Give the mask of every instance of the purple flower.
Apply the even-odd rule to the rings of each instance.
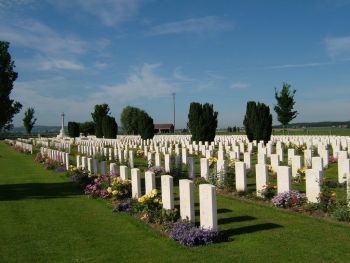
[[[40,162],[42,160],[42,156],[41,152],[38,152],[35,157],[35,161],[38,162]]]
[[[130,198],[125,201],[126,202],[121,202],[116,205],[113,209],[112,211],[115,212],[127,212],[131,209],[130,208],[132,202],[132,198],[131,200]]]
[[[148,171],[150,171],[154,173],[156,175],[160,175],[160,174],[165,172],[165,169],[163,167],[159,166],[153,166],[149,168]]]
[[[56,167],[55,171],[58,172],[66,172],[66,168],[63,166],[59,166],[57,167]]]
[[[280,193],[273,198],[272,197],[272,202],[276,207],[280,207],[285,208],[299,206],[303,204],[306,200],[306,196],[305,195],[295,191],[288,191],[290,192],[286,192]]]
[[[193,247],[191,246],[205,245],[216,242],[219,242],[221,239],[219,232],[196,227],[194,224],[187,222],[182,221],[174,224],[171,230],[170,235],[173,239],[186,246]]]

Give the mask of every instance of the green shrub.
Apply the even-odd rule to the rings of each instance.
[[[72,138],[79,137],[80,133],[80,127],[79,123],[75,122],[68,122],[68,132],[70,137]]]
[[[350,208],[349,208],[345,206],[341,206],[337,207],[332,211],[331,216],[337,220],[340,221],[350,222]]]
[[[206,184],[210,183],[204,178],[202,177],[198,177],[193,180],[195,186],[197,187],[201,184]]]

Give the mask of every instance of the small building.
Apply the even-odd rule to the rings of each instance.
[[[174,125],[172,124],[154,124],[154,132],[157,133],[174,133]]]

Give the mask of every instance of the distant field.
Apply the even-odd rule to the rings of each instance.
[[[329,135],[346,136],[350,136],[350,128],[325,127],[317,127],[313,128],[290,128],[286,129],[284,134],[287,135]],[[217,131],[217,135],[240,135],[238,134],[244,135],[244,132],[238,132],[230,133],[225,130],[227,129],[222,129]],[[273,135],[283,135],[283,130],[281,129],[273,129]]]

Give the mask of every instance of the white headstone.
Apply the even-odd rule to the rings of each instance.
[[[195,158],[191,157],[186,158],[189,160],[187,160],[188,164],[187,162],[188,170],[188,177],[193,179],[195,177],[194,170],[194,159]]]
[[[133,198],[137,198],[141,197],[141,185],[140,170],[137,168],[132,168],[131,170],[131,174],[132,192],[132,196]]]
[[[264,190],[268,183],[268,172],[267,165],[263,164],[256,164],[256,192],[257,196],[262,197],[262,191]]]
[[[258,153],[258,164],[266,164],[266,154],[264,153]]]
[[[346,182],[347,177],[350,172],[350,159],[344,158],[339,158],[338,161],[338,182],[341,183],[342,183]]]
[[[279,155],[277,154],[271,154],[271,166],[274,172],[275,171],[276,173],[278,166],[279,168]]]
[[[321,192],[322,177],[323,173],[322,170],[314,169],[307,169],[305,174],[306,180],[306,196],[309,202],[314,203],[318,203],[319,201],[318,199]]]
[[[291,191],[291,171],[290,167],[286,166],[279,166],[277,170],[277,189],[278,193],[288,192]]]
[[[247,183],[246,172],[245,163],[243,162],[236,162],[235,165],[236,184],[236,190],[239,192],[246,192],[247,190]]]
[[[323,171],[323,165],[322,158],[320,157],[312,157],[312,169],[317,169],[315,170]]]
[[[161,186],[162,198],[163,208],[166,209],[174,209],[174,203],[173,184],[173,177],[169,175],[162,175],[161,178]]]
[[[110,170],[110,174],[116,174],[117,172],[117,167],[116,163],[110,163],[110,164],[109,168],[110,166],[109,172]]]
[[[186,179],[183,179],[179,180],[179,186],[180,206],[180,215],[181,219],[186,220],[186,219],[192,222],[196,221],[195,220],[194,199],[193,186],[193,182],[190,180]]]
[[[134,152],[131,150],[129,150],[129,166],[130,168],[134,168]]]
[[[170,161],[170,154],[165,154],[164,157],[165,166],[164,169],[165,167],[165,172],[168,173],[170,173],[171,169],[170,166],[171,168]]]
[[[244,162],[246,165],[246,169],[249,170],[251,169],[251,153],[249,152],[245,152],[244,155]]]
[[[106,173],[106,161],[102,161],[100,164],[100,171],[102,175],[105,175]]]
[[[295,177],[297,176],[298,172],[298,170],[302,168],[302,160],[301,156],[297,155],[294,155],[292,158],[292,176]]]
[[[200,184],[199,186],[200,204],[200,226],[205,229],[217,231],[218,230],[217,211],[216,191],[216,187],[212,185],[208,184]]]
[[[121,179],[126,180],[128,179],[128,167],[123,165],[121,166],[120,167],[120,175]]]
[[[156,189],[155,175],[154,173],[150,171],[146,171],[145,174],[145,193],[148,194],[154,189]]]
[[[209,179],[209,163],[207,158],[201,158],[200,161],[201,173],[201,177],[202,177],[207,180]]]

